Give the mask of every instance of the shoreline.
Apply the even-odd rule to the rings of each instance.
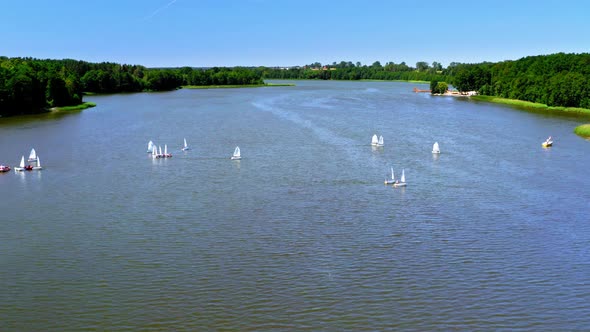
[[[526,101],[490,96],[477,95],[469,97],[476,101],[480,101],[489,102],[508,105],[544,111],[555,111],[561,113],[569,114],[586,115],[590,115],[590,109],[570,107],[553,106],[549,106],[545,104],[537,103]]]
[[[180,87],[183,89],[213,89],[234,88],[248,88],[271,87],[278,87],[295,86],[295,84],[291,83],[280,84],[266,83],[266,84],[244,85],[184,85]]]
[[[50,113],[51,112],[62,111],[74,111],[81,110],[93,107],[97,106],[96,105],[96,103],[90,102],[84,102],[84,103],[76,105],[70,106],[55,107],[49,108]]]
[[[590,139],[590,124],[585,124],[578,126],[574,129],[574,133],[581,137],[586,139]]]

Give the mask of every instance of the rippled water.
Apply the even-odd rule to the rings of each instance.
[[[99,106],[79,113],[0,120],[0,163],[14,165],[34,146],[46,167],[42,172],[0,174],[0,331],[81,330],[492,330],[588,330],[590,326],[590,143],[572,134],[574,126],[587,120],[543,116],[491,104],[412,93],[413,84],[376,82],[298,82],[296,87],[251,89],[183,90],[171,92],[86,97]],[[145,152],[148,140],[167,145],[174,158],[154,161]],[[396,189],[382,184],[392,166],[398,176],[404,168],[409,187]],[[372,134],[384,135],[385,146],[376,150],[369,145]],[[551,134],[556,142],[552,149],[543,149],[540,143]],[[242,161],[228,160],[236,145],[242,149]],[[430,154],[433,142],[440,142],[441,155]],[[179,151],[185,136],[193,150]]]

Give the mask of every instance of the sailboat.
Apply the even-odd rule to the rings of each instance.
[[[190,150],[190,149],[187,144],[186,138],[184,138],[184,145],[182,149],[182,151],[185,151]]]
[[[378,146],[382,147],[384,144],[383,136],[380,136],[378,140],[377,146]]]
[[[543,142],[542,145],[544,148],[551,147],[553,144],[552,138],[553,137],[549,136],[546,141]]]
[[[237,146],[234,151],[233,156],[232,154],[231,160],[240,160],[241,158],[241,154],[239,146]]]
[[[394,184],[395,182],[394,171],[392,167],[391,169],[391,180],[386,179],[384,183],[387,185],[388,184]]]
[[[372,137],[371,145],[374,146],[378,146],[379,140],[377,135],[375,133]]]
[[[438,142],[435,142],[433,145],[432,153],[435,154],[440,154],[440,151]]]
[[[25,166],[25,161],[24,156],[22,156],[20,164],[18,167],[15,167],[15,171],[21,171],[28,170],[32,169],[32,166],[28,165],[29,166]],[[30,167],[30,169],[27,168]]]
[[[33,148],[30,153],[28,160],[30,162],[36,161],[37,157],[35,149]]]
[[[164,152],[163,157],[164,158],[171,158],[172,156],[172,154],[168,153],[167,150],[167,145],[165,144]]]
[[[164,157],[163,156],[162,150],[160,145],[159,147],[158,145],[158,151],[159,149],[158,156],[160,158]]]
[[[404,170],[402,170],[402,174],[399,182],[394,183],[393,186],[396,187],[404,187],[406,186],[405,175]]]
[[[31,169],[36,170],[42,170],[42,167],[40,163],[40,159],[38,155],[36,158],[36,166],[35,166]]]
[[[155,147],[154,143],[150,140],[148,144],[147,153],[152,153],[152,155]]]
[[[155,159],[159,158],[158,152],[157,151],[157,147],[156,149],[155,144],[152,149],[151,154],[152,158]]]

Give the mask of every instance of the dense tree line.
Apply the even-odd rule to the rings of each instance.
[[[476,91],[480,94],[536,102],[553,106],[590,108],[590,53],[574,54],[557,53],[552,55],[532,56],[513,61],[506,61],[495,63],[463,64],[456,64],[447,68],[447,72],[451,77],[452,84],[460,91]]]
[[[184,85],[230,85],[263,84],[260,71],[247,68],[221,68],[199,69],[187,67],[179,68],[147,68],[142,66],[111,63],[93,63],[68,59],[62,60],[45,60],[29,58],[14,58],[0,57],[0,116],[37,113],[48,107],[81,104],[83,92],[106,93],[152,91],[163,91],[176,89]]]
[[[311,79],[334,80],[403,80],[410,81],[414,80],[427,81],[437,80],[438,81],[445,81],[444,71],[440,63],[434,62],[431,67],[428,63],[422,61],[417,63],[415,67],[408,66],[405,62],[398,64],[391,62],[386,63],[384,67],[378,60],[371,65],[363,65],[359,62],[355,63],[343,61],[339,63],[335,62],[329,65],[323,65],[317,62],[312,64],[301,67],[279,68],[262,68],[262,77],[272,79]]]

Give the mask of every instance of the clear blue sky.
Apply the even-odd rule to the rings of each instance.
[[[560,52],[573,53],[590,52],[590,5],[585,1],[524,1],[512,0],[478,1],[382,0],[373,1],[291,0],[116,0],[87,1],[83,0],[4,0],[0,7],[0,55],[12,57],[67,58],[98,62],[106,61],[155,67],[198,66],[285,66],[348,61],[370,64],[375,61],[399,63],[403,61],[412,66],[418,61],[439,62],[446,66],[451,62],[466,62],[499,61],[527,56]]]

